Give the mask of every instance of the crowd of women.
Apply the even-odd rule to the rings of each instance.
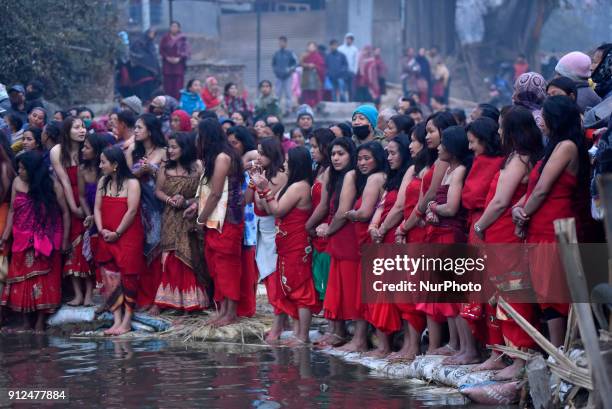
[[[588,212],[591,165],[587,151],[597,137],[607,140],[611,131],[585,133],[574,87],[556,79],[548,83],[536,72],[522,74],[515,83],[514,104],[500,110],[483,103],[473,111],[467,124],[460,124],[450,111],[442,110],[424,118],[400,114],[388,120],[382,141],[376,135],[378,111],[368,104],[358,107],[352,117],[352,130],[344,125],[314,129],[301,144],[287,144],[282,124],[263,123],[253,128],[240,125],[224,126],[212,111],[202,111],[190,122],[189,117],[173,120],[171,130],[164,135],[160,118],[151,112],[136,117],[128,110],[118,111],[106,130],[93,131],[86,109],[48,124],[44,108],[32,109],[20,145],[0,146],[0,243],[5,274],[1,305],[24,315],[24,327],[43,332],[46,316],[66,301],[72,306],[93,305],[95,288],[100,288],[105,300],[97,311],[110,310],[115,324],[104,333],[117,336],[131,330],[131,318],[136,307],[156,315],[162,310],[195,311],[214,310],[206,324],[219,327],[255,314],[257,282],[263,281],[276,319],[265,340],[279,344],[281,332],[292,327],[294,336],[281,342],[293,347],[308,344],[312,315],[323,313],[328,330],[315,344],[397,360],[410,360],[420,353],[422,335],[427,328],[427,353],[448,355],[445,364],[480,364],[472,370],[498,369],[497,379],[510,379],[519,374],[525,361],[516,356],[509,367],[494,350],[485,361],[478,345],[505,344],[522,349],[536,349],[536,343],[507,315],[492,303],[365,303],[361,296],[361,246],[368,243],[554,243],[554,219],[575,217],[581,242],[601,241],[598,227]],[[569,304],[512,304],[536,328],[544,320],[550,341],[558,347],[563,341]],[[529,259],[533,287],[555,279],[561,270],[556,258],[537,253]],[[375,328],[378,346],[369,352],[368,332]],[[392,336],[403,330],[403,340],[397,351]]]

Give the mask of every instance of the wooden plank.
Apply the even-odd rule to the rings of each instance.
[[[603,408],[612,409],[612,400],[607,396],[612,388],[609,375],[606,370],[599,347],[598,334],[594,323],[593,316],[589,303],[573,303],[573,307],[576,313],[578,325],[582,341],[586,351],[594,387],[595,394],[599,394]],[[581,261],[576,232],[574,218],[554,220],[554,225],[562,261],[564,265],[569,288],[573,300],[589,300],[587,283]]]

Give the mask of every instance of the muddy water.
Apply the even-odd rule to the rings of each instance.
[[[349,364],[307,348],[299,349],[275,348],[229,344],[188,344],[155,340],[113,340],[107,339],[83,340],[31,335],[11,335],[1,334],[0,339],[0,388],[28,388],[38,387],[67,389],[70,402],[53,407],[122,408],[259,408],[263,409],[284,408],[348,408],[355,409],[444,407],[451,403],[462,403],[461,396],[445,394],[404,380],[391,380],[375,376],[362,366]],[[0,406],[8,407],[6,397],[0,397]],[[42,407],[39,403],[22,407]]]

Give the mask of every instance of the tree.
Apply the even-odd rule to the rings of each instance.
[[[46,85],[45,97],[63,104],[105,99],[112,95],[113,79],[113,59],[117,44],[116,23],[116,10],[113,2],[109,0],[90,0],[86,1],[72,0],[13,0],[0,2],[0,37],[2,44],[0,82],[10,85],[17,82],[25,83],[33,79],[39,79]]]

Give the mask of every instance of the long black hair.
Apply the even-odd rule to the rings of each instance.
[[[398,145],[398,152],[401,157],[401,163],[399,169],[392,169],[389,167],[386,180],[383,188],[388,191],[398,190],[401,184],[403,178],[406,172],[413,162],[410,153],[409,147],[410,143],[410,139],[407,135],[402,133],[393,138],[390,142]]]
[[[46,134],[47,138],[49,139],[55,144],[59,143],[61,131],[61,122],[55,121],[51,121],[47,123],[43,129],[43,133]]]
[[[188,132],[172,132],[167,140],[175,140],[181,150],[181,154],[178,160],[172,160],[168,158],[166,162],[166,169],[174,169],[179,165],[190,173],[194,170],[194,166],[193,166],[197,159],[195,142],[193,136]]]
[[[279,172],[285,172],[284,163],[284,155],[280,141],[275,137],[267,137],[260,140],[259,144],[261,148],[261,154],[269,159],[270,163],[265,170],[265,175],[267,179],[271,181]]]
[[[426,138],[427,133],[426,128],[426,124],[422,122],[416,125],[413,130],[412,134],[418,142],[422,144],[422,148],[413,159],[413,163],[415,167],[414,171],[417,176],[422,170],[428,166],[430,162],[429,155],[430,151],[427,147]]]
[[[85,127],[83,120],[77,117],[72,116],[68,116],[62,123],[61,132],[59,137],[60,151],[60,160],[62,164],[67,167],[70,166],[71,161],[70,150],[70,146],[72,141],[70,135],[73,124],[77,121],[81,121]],[[83,144],[79,144],[79,148],[78,153],[80,162],[81,154],[80,150]]]
[[[349,162],[346,167],[340,170],[336,170],[333,166],[330,166],[329,177],[328,182],[326,187],[328,192],[328,204],[331,204],[332,197],[334,199],[333,208],[337,210],[343,183],[346,173],[351,170],[355,169],[356,161],[356,149],[355,145],[351,139],[347,137],[340,137],[342,138],[337,138],[330,144],[329,149],[330,157],[334,146],[339,146],[349,154]]]
[[[472,164],[474,156],[472,152],[469,148],[469,143],[467,138],[467,134],[464,127],[456,125],[447,128],[442,132],[441,144],[444,145],[445,150],[456,158],[462,165],[466,167],[466,175],[468,174]]]
[[[580,111],[576,103],[569,96],[551,96],[546,99],[543,105],[542,113],[546,126],[549,131],[548,142],[544,150],[544,154],[542,165],[539,170],[541,172],[552,154],[553,151],[560,142],[567,140],[572,141],[578,147],[578,157],[579,163],[578,180],[587,180],[590,167],[586,145],[581,123]]]
[[[469,124],[466,128],[466,132],[472,133],[484,148],[484,155],[493,157],[502,155],[501,140],[498,131],[499,125],[492,119],[488,117],[483,117],[481,116]]]
[[[97,175],[99,178],[101,170],[99,166],[100,164],[100,157],[105,148],[107,148],[109,145],[106,138],[104,133],[95,133],[87,135],[86,140],[90,145],[94,152],[94,159],[83,159],[82,163],[85,168],[95,169]]]
[[[446,111],[439,111],[429,116],[424,122],[426,125],[430,120],[437,129],[441,138],[444,130],[451,126],[457,126],[457,123],[454,117],[450,112]],[[438,157],[438,153],[437,148],[427,148],[427,145],[424,146],[429,150],[429,158],[430,162],[427,164],[431,167],[434,164]]]
[[[413,119],[408,115],[395,115],[388,119],[395,124],[398,134],[405,133],[403,134],[409,135],[414,127],[415,123]]]
[[[387,168],[387,162],[385,152],[380,142],[370,141],[359,146],[356,152],[356,156],[358,156],[360,151],[365,150],[369,151],[372,155],[377,165],[369,173],[364,175],[360,171],[356,171],[355,185],[357,194],[356,198],[361,196],[366,185],[368,177],[373,174],[379,172],[385,172]]]
[[[117,192],[121,191],[123,187],[123,184],[126,180],[135,178],[135,177],[128,166],[122,149],[117,146],[112,146],[104,149],[102,153],[111,164],[117,164],[116,173]],[[112,179],[110,175],[104,177],[104,180],[101,189],[105,196],[107,192],[108,186]]]
[[[311,186],[313,182],[313,176],[311,171],[312,167],[312,160],[307,149],[303,147],[295,147],[288,150],[288,165],[289,175],[288,180],[284,187],[280,190],[279,199],[282,197],[291,184],[306,180]]]
[[[39,226],[45,227],[47,222],[60,214],[60,207],[54,189],[54,184],[47,165],[45,167],[43,155],[37,151],[25,151],[16,157],[17,165],[21,164],[27,173],[28,195],[32,200],[34,207],[35,223]]]
[[[543,148],[541,131],[537,125],[531,111],[521,106],[512,106],[502,110],[502,147],[505,155],[509,155],[515,152],[522,156],[528,156],[528,161],[527,166],[533,167],[542,156]]]
[[[256,145],[255,140],[247,128],[243,126],[231,126],[227,131],[227,135],[234,135],[235,138],[242,143],[244,149],[244,153],[257,149]]]
[[[335,138],[335,134],[328,128],[318,128],[313,131],[310,137],[315,139],[317,145],[321,156],[322,156],[322,160],[316,164],[316,167],[314,172],[315,176],[318,175],[321,170],[325,170],[330,164],[330,152],[329,147]]]
[[[215,161],[218,155],[223,153],[229,156],[232,162],[229,175],[238,177],[241,182],[244,178],[241,158],[233,147],[229,144],[226,134],[218,121],[212,118],[207,118],[200,121],[198,125],[197,152],[197,157],[203,161],[204,167],[203,177],[210,180],[214,173]]]
[[[42,138],[42,132],[43,132],[41,128],[32,127],[27,129],[24,133],[29,131],[32,135],[34,139],[37,146],[36,146],[35,150],[43,152],[45,149],[42,143],[41,136]]]
[[[137,120],[141,120],[149,133],[152,144],[157,148],[166,147],[167,145],[164,135],[163,135],[161,122],[153,113],[146,113],[139,116]],[[134,149],[132,153],[132,159],[134,163],[143,158],[145,154],[145,149],[143,141],[135,141]]]

